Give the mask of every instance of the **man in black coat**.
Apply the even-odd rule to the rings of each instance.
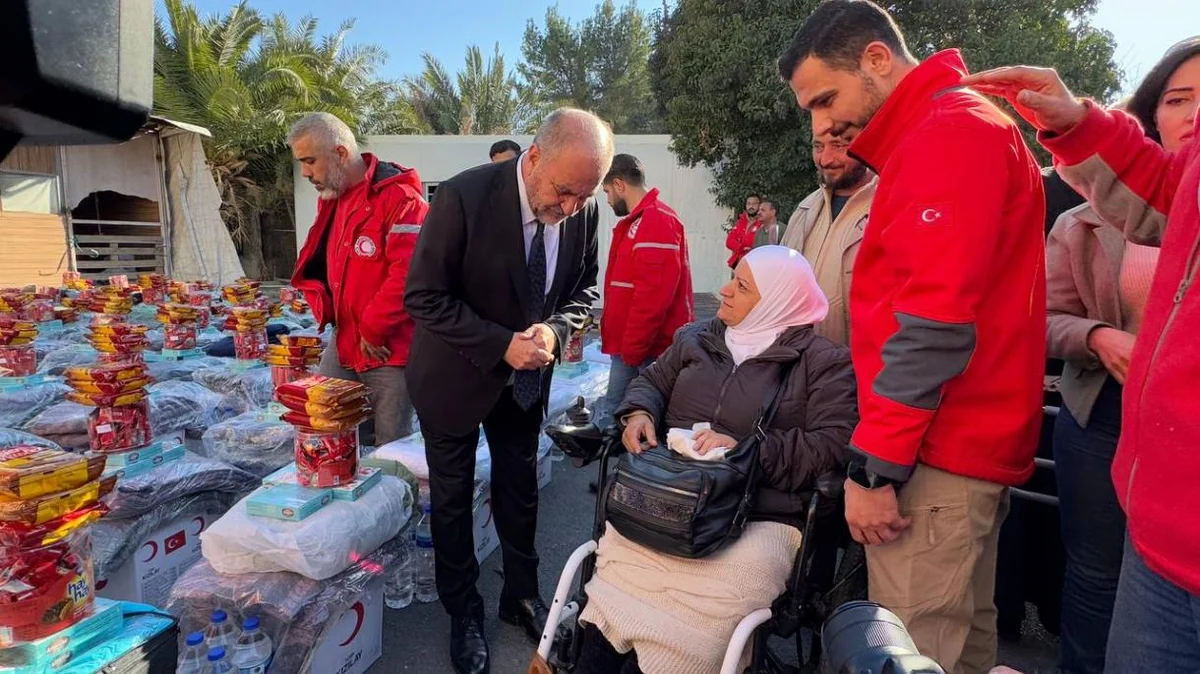
[[[424,437],[429,469],[438,594],[452,619],[451,657],[455,672],[475,674],[489,671],[488,649],[482,626],[483,602],[475,587],[479,572],[473,546],[472,496],[479,426],[486,432],[492,459],[492,503],[503,555],[505,585],[500,600],[500,619],[522,627],[536,643],[548,613],[539,594],[534,540],[537,516],[536,454],[554,363],[573,329],[581,328],[597,296],[597,208],[593,197],[614,156],[612,133],[600,119],[582,110],[561,109],[547,116],[530,148],[516,159],[472,168],[440,184],[416,247],[408,279],[404,306],[416,325],[406,377]]]

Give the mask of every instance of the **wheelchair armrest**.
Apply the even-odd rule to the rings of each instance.
[[[822,475],[817,479],[816,486],[816,490],[825,500],[835,501],[841,498],[843,494],[846,476],[844,471],[831,471]]]

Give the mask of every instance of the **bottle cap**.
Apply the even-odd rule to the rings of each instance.
[[[218,610],[214,610],[211,616],[211,621],[218,624],[225,622],[227,618],[227,614],[221,609],[216,609]]]
[[[218,646],[208,651],[207,660],[210,662],[218,661],[224,658],[225,654],[225,650],[223,646]]]
[[[187,636],[186,641],[186,646],[196,646],[202,644],[204,640],[204,635],[200,632],[193,632]]]
[[[255,630],[259,628],[260,621],[258,617],[254,616],[245,619],[243,625],[243,630]]]

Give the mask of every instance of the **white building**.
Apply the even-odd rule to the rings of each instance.
[[[723,226],[730,218],[729,211],[716,205],[709,190],[712,183],[712,173],[705,167],[687,168],[680,166],[668,148],[669,135],[617,135],[615,151],[637,156],[646,168],[648,185],[659,189],[661,198],[678,212],[686,228],[695,292],[716,292],[729,278]],[[488,150],[492,144],[504,136],[431,136],[396,135],[368,137],[365,148],[379,157],[417,170],[426,187],[426,195],[436,190],[437,184],[468,168],[488,161]],[[297,227],[297,251],[302,247],[316,212],[316,192],[296,170],[295,175],[295,212]],[[601,248],[599,252],[600,280],[602,285],[612,230],[616,220],[601,191],[597,196],[600,207]],[[533,139],[528,136],[512,136],[524,149]]]

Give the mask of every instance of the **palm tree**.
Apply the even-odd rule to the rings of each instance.
[[[432,133],[441,134],[481,135],[512,133],[518,126],[519,101],[515,80],[507,71],[497,43],[491,58],[485,60],[478,46],[472,45],[467,48],[464,69],[452,77],[435,57],[427,53],[423,54],[424,69],[419,77],[408,78],[405,83],[409,91],[409,98],[416,113]]]

